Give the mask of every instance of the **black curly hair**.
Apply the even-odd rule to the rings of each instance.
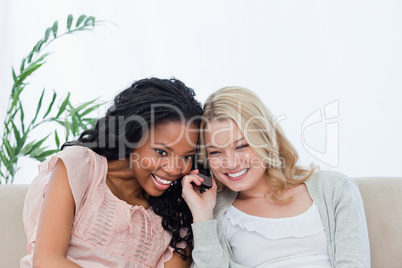
[[[94,128],[83,132],[77,141],[64,143],[61,148],[68,146],[77,145],[86,147],[110,160],[127,158],[148,129],[157,125],[172,122],[190,122],[199,127],[202,114],[201,104],[196,100],[194,91],[179,80],[174,78],[169,79],[147,78],[134,82],[131,86],[120,93],[114,98],[114,103],[108,110],[105,116],[98,120]],[[177,181],[160,196],[149,196],[148,201],[154,212],[162,217],[162,227],[173,235],[170,244],[179,255],[185,260],[187,259],[186,250],[176,245],[184,240],[191,248],[193,237],[191,229],[192,215],[182,196],[181,182]],[[184,227],[187,231],[186,235],[181,238],[180,231]]]

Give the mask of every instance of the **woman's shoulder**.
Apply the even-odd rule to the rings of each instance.
[[[105,167],[105,161],[102,157],[86,147],[78,146],[70,146],[72,147],[67,147],[63,150],[53,155],[39,165],[39,174],[34,182],[40,181],[43,183],[47,183],[50,178],[49,174],[53,172],[58,162],[61,161],[65,167],[68,179],[69,179],[73,194],[76,189],[81,189],[78,191],[83,191],[93,182],[97,181],[102,178]]]
[[[76,146],[68,146],[66,147],[62,150],[57,153],[59,155],[71,155],[84,157],[90,155],[97,154],[90,149],[86,147],[82,146],[74,145]]]
[[[229,189],[225,189],[223,190],[218,192],[217,194],[216,205],[214,211],[214,215],[216,218],[219,214],[220,215],[226,211],[233,203],[238,193],[230,190]]]
[[[323,186],[330,186],[328,187],[340,186],[348,182],[354,182],[348,176],[342,173],[334,171],[316,171],[307,179],[306,184],[309,185],[307,184],[314,185],[312,184]]]
[[[238,193],[230,190],[231,189],[224,188],[226,189],[217,192],[217,202],[233,202],[233,201],[237,196]]]
[[[309,191],[310,195],[313,193],[332,193],[339,192],[342,190],[349,189],[353,190],[358,189],[357,185],[351,178],[346,175],[339,172],[333,171],[317,171],[312,174],[310,178],[305,181],[305,183]]]
[[[70,167],[74,169],[80,166],[85,166],[96,161],[100,156],[88,148],[81,146],[69,146],[58,152],[42,163],[40,165],[40,170],[49,168],[54,165],[57,160],[61,159],[66,167],[66,168],[70,168]]]

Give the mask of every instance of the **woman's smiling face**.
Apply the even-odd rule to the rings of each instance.
[[[261,157],[250,147],[236,123],[232,120],[213,120],[208,123],[204,132],[205,143],[210,167],[215,177],[233,191],[246,191],[251,190],[256,187],[266,187],[265,176],[266,167],[263,162]]]
[[[133,177],[137,180],[143,189],[151,196],[160,196],[169,187],[172,182],[187,174],[191,171],[193,157],[195,153],[198,136],[198,128],[193,124],[184,124],[176,122],[170,122],[159,124],[149,130],[144,136],[140,146],[133,150],[130,156],[130,160]]]

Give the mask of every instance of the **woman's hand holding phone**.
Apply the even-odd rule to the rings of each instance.
[[[213,210],[215,206],[216,202],[217,185],[214,179],[212,177],[212,187],[206,191],[201,193],[200,188],[204,178],[197,175],[199,171],[196,169],[191,171],[189,175],[184,176],[182,180],[182,186],[183,190],[182,195],[184,199],[189,207],[192,213],[193,217],[193,222],[197,222],[211,220],[213,219]]]

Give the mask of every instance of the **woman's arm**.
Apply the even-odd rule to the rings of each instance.
[[[173,255],[171,259],[169,261],[165,262],[164,267],[167,268],[189,268],[191,264],[191,249],[188,245],[185,249],[186,250],[186,254],[189,258],[187,260],[183,260],[181,256],[175,251],[173,251]]]
[[[61,160],[58,160],[47,187],[40,216],[36,241],[33,259],[34,267],[81,267],[65,258],[68,249],[75,210],[75,205],[74,200],[67,176],[66,168]]]
[[[353,181],[349,179],[344,184],[340,190],[335,209],[335,221],[336,229],[334,242],[335,250],[334,267],[353,267],[370,268],[370,251],[368,233],[366,219],[362,199],[357,186]]]
[[[192,228],[194,237],[194,248],[192,252],[192,256],[193,262],[191,267],[198,268],[214,268],[237,267],[245,267],[232,262],[219,241],[217,227],[217,221],[213,219],[213,210],[216,204],[217,186],[214,180],[212,188],[201,194],[199,187],[203,179],[195,174],[197,172],[193,172],[186,176],[182,179],[183,193],[183,197],[192,212],[193,220]]]

